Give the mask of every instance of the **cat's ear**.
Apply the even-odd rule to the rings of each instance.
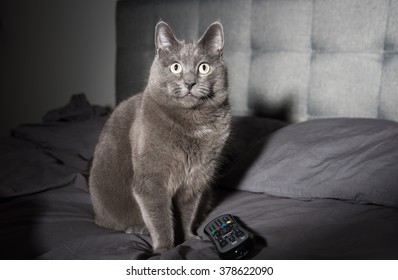
[[[214,23],[210,25],[202,37],[199,39],[198,44],[202,46],[206,51],[219,56],[221,57],[223,53],[224,43],[224,36],[222,24],[218,22],[214,22]]]
[[[169,49],[174,47],[178,45],[179,43],[168,24],[162,21],[161,21],[156,25],[155,32],[155,41],[156,51],[158,54],[159,50],[162,50]]]

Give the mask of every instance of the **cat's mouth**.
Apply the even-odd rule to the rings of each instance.
[[[184,96],[186,97],[190,97],[188,96],[192,97],[199,98],[190,91]]]
[[[208,98],[209,100],[209,90],[202,86],[198,86],[200,87],[190,89],[184,88],[179,88],[175,91],[173,95],[174,99],[184,107],[188,107],[190,108],[194,106],[198,106],[203,103],[207,101]]]
[[[175,96],[175,100],[182,106],[186,108],[192,108],[199,105],[199,104],[203,103],[200,93],[194,92],[192,90],[190,91],[182,92],[177,96]]]
[[[181,96],[181,98],[192,98],[199,99],[199,97],[195,95],[192,91],[188,91],[188,92]]]

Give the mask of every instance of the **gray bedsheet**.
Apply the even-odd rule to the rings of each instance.
[[[0,253],[2,259],[217,259],[218,255],[211,243],[203,233],[204,225],[219,214],[230,213],[256,235],[256,246],[250,258],[255,259],[398,259],[398,208],[352,200],[333,198],[282,197],[259,192],[245,191],[229,188],[219,183],[214,192],[214,208],[196,231],[202,240],[189,240],[160,255],[151,255],[151,238],[146,235],[127,234],[102,228],[93,223],[93,213],[86,180],[88,162],[91,157],[96,140],[107,117],[105,113],[89,114],[84,110],[85,117],[68,119],[63,118],[63,112],[52,112],[53,119],[41,125],[24,125],[15,130],[12,138],[0,140]],[[240,162],[247,152],[247,147],[254,147],[262,136],[270,136],[286,124],[277,121],[245,117],[234,119],[234,136],[227,149],[226,163],[224,167],[226,171]],[[250,168],[246,159],[244,168]]]

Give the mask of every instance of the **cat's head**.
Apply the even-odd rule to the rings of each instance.
[[[186,108],[213,107],[217,106],[227,100],[227,70],[224,64],[223,59],[224,38],[222,25],[218,22],[211,24],[201,38],[197,42],[187,43],[177,40],[170,26],[161,21],[156,25],[155,32],[155,37],[156,55],[151,69],[148,86],[149,92],[157,100],[167,105]]]

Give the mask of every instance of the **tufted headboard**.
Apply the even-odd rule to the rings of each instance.
[[[199,0],[195,1],[179,0],[165,1],[157,0],[122,0],[117,3],[117,63],[116,86],[118,102],[144,89],[149,71],[154,55],[154,28],[159,19],[168,22],[179,39],[198,39],[210,23],[219,20],[224,24],[225,46],[224,56],[229,68],[230,99],[234,114],[244,114],[273,117],[293,121],[301,121],[314,118],[333,117],[363,117],[388,119],[398,121],[398,0]]]

